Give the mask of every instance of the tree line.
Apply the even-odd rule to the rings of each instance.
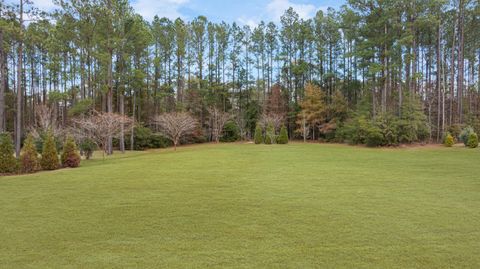
[[[0,6],[0,131],[14,134],[17,157],[26,133],[40,127],[66,129],[92,111],[115,113],[128,118],[137,126],[145,126],[158,132],[155,118],[170,112],[189,113],[200,123],[193,135],[207,141],[219,141],[218,116],[225,112],[243,140],[253,138],[257,125],[273,127],[278,132],[284,125],[289,136],[307,139],[385,145],[423,141],[441,142],[447,132],[458,134],[466,124],[480,132],[480,3],[475,0],[424,0],[406,1],[350,0],[338,10],[318,11],[313,18],[303,19],[291,7],[282,15],[279,23],[262,21],[254,27],[232,23],[209,21],[205,16],[199,16],[190,21],[155,17],[150,23],[134,11],[127,0],[84,0],[56,1],[57,8],[51,13],[40,12],[29,0],[20,0],[8,5],[2,0]],[[126,143],[134,144],[135,128],[122,127],[118,142],[109,137],[105,150],[110,153],[115,143],[123,151]]]

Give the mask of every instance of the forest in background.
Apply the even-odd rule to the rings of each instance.
[[[128,116],[137,126],[122,131],[118,141],[108,142],[117,144],[122,150],[129,142],[133,149],[137,131],[147,128],[156,133],[155,117],[175,111],[192,114],[199,123],[190,142],[212,141],[217,139],[215,124],[220,114],[228,116],[229,130],[238,133],[238,139],[252,139],[257,125],[267,129],[271,124],[277,133],[284,125],[290,138],[384,145],[419,142],[440,142],[448,131],[457,137],[463,127],[470,126],[480,133],[480,2],[475,0],[416,0],[412,1],[350,0],[338,10],[319,11],[313,19],[303,19],[291,8],[286,10],[279,24],[263,21],[253,28],[235,23],[212,22],[202,15],[190,21],[157,18],[150,23],[134,11],[127,0],[84,0],[56,1],[57,9],[49,14],[37,10],[31,2],[23,0],[10,4],[0,0],[0,131],[13,134],[18,157],[23,140],[29,132],[41,133],[47,129],[66,130],[80,121],[76,120],[96,110]]]

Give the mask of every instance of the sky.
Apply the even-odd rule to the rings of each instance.
[[[231,23],[236,22],[243,25],[246,24],[252,26],[258,24],[261,20],[279,22],[280,18],[284,11],[290,7],[294,8],[301,18],[312,18],[318,10],[322,10],[326,11],[329,6],[338,9],[347,0],[129,0],[135,11],[140,14],[150,22],[155,15],[172,19],[180,17],[186,20],[190,20],[200,15],[206,16],[209,20],[217,22],[223,21]],[[55,7],[51,0],[33,0],[34,5],[44,10],[51,10]],[[14,0],[7,0],[7,2],[18,2]]]

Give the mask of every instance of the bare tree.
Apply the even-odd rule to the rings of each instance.
[[[220,138],[222,135],[223,129],[225,125],[231,117],[228,113],[221,111],[214,107],[215,108],[210,108],[208,109],[210,116],[210,124],[212,131],[212,139],[217,143],[219,142]]]
[[[192,133],[195,129],[197,125],[197,121],[193,117],[187,113],[181,112],[174,112],[170,113],[167,113],[157,116],[152,121],[159,126],[162,134],[173,142],[175,151],[180,139],[186,135]]]
[[[305,143],[307,138],[308,138],[310,131],[310,126],[308,123],[307,118],[305,114],[305,111],[302,111],[299,115],[297,122],[296,122],[299,127],[296,131],[296,133],[300,134],[303,138],[303,139]]]
[[[47,133],[45,132],[51,131],[55,137],[59,137],[64,135],[64,129],[60,127],[54,115],[54,109],[45,105],[40,104],[35,108],[36,124],[29,128],[30,133],[36,138],[40,137],[42,133]]]
[[[104,153],[111,154],[108,148],[110,138],[120,136],[123,127],[127,130],[134,122],[129,118],[118,114],[107,112],[101,112],[93,111],[91,115],[86,117],[78,118],[72,120],[75,125],[72,129],[72,133],[77,139],[88,138],[92,139],[100,149],[101,147]]]
[[[245,118],[244,113],[238,110],[237,110],[233,119],[235,122],[239,130],[241,140],[245,140],[247,136],[247,122]]]
[[[260,123],[264,129],[265,128],[270,124],[274,125],[275,131],[279,130],[282,125],[284,122],[284,118],[281,114],[275,113],[265,113],[261,116]]]

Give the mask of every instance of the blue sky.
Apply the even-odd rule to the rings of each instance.
[[[345,0],[130,0],[134,9],[148,20],[152,19],[154,15],[164,16],[173,19],[179,17],[189,20],[199,15],[205,15],[208,19],[216,22],[221,21],[231,22],[235,21],[241,24],[248,24],[252,26],[256,24],[261,20],[278,22],[281,14],[289,7],[293,7],[302,18],[310,18],[319,10],[325,10],[329,7],[338,8],[347,1]],[[48,10],[54,7],[52,0],[33,0],[34,4],[43,9]],[[6,0],[9,2],[17,2],[14,0]]]

